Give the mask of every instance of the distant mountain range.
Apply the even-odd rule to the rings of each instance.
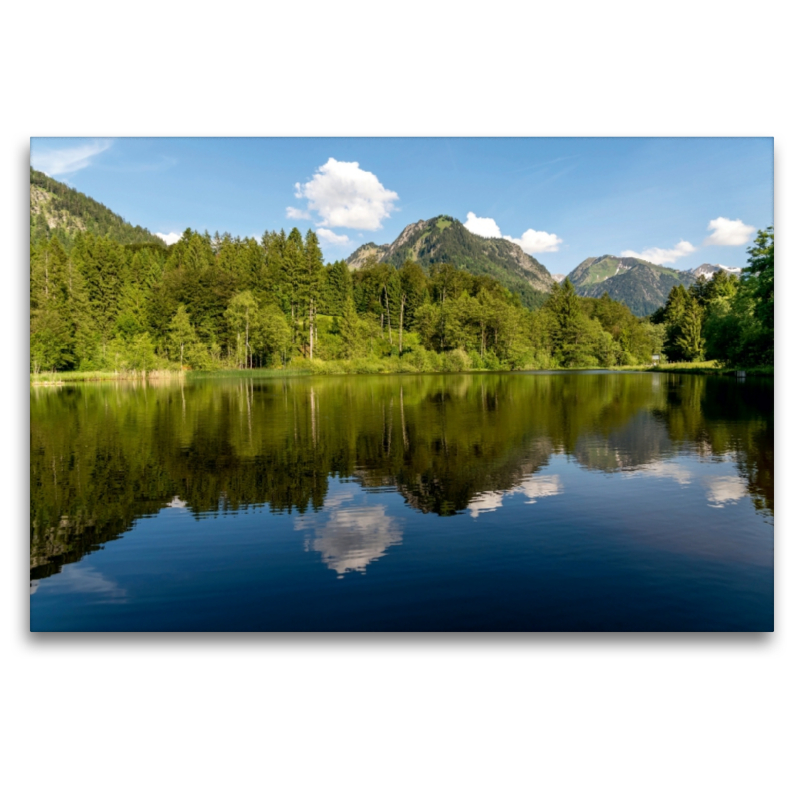
[[[523,251],[516,243],[503,239],[482,237],[472,233],[460,222],[452,217],[444,215],[408,225],[392,244],[378,245],[372,242],[362,245],[346,260],[351,269],[358,269],[373,259],[399,267],[408,259],[416,261],[425,269],[436,263],[450,263],[476,275],[489,275],[509,289],[518,293],[527,307],[534,308],[540,306],[553,285],[553,278],[545,267],[537,260]]]
[[[697,279],[702,276],[709,280],[712,278],[714,273],[722,271],[739,276],[743,273],[741,268],[733,268],[720,265],[714,265],[705,263],[687,272]]]
[[[638,316],[647,316],[665,304],[671,290],[675,286],[681,284],[688,287],[701,277],[708,279],[716,272],[723,270],[740,275],[741,269],[723,267],[719,265],[704,264],[692,270],[682,271],[654,264],[638,258],[605,255],[595,258],[589,258],[580,263],[567,277],[574,286],[577,294],[589,297],[600,297],[607,292],[611,298],[623,302]]]
[[[672,288],[680,284],[688,287],[700,277],[710,279],[714,273],[723,270],[739,275],[742,269],[704,263],[694,269],[682,271],[652,263],[639,258],[608,255],[587,258],[567,275],[551,274],[539,261],[523,252],[519,246],[507,240],[481,237],[468,231],[461,222],[449,216],[440,216],[425,221],[421,220],[406,227],[393,243],[379,245],[372,242],[362,245],[346,260],[351,269],[358,269],[371,261],[390,263],[399,268],[406,259],[415,260],[425,268],[437,263],[451,263],[477,275],[486,274],[495,278],[507,288],[520,294],[525,305],[531,308],[539,307],[554,283],[562,283],[567,277],[579,295],[598,298],[607,292],[611,298],[623,302],[638,316],[648,316],[665,303]]]

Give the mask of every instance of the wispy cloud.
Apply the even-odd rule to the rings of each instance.
[[[620,254],[624,257],[629,257],[638,258],[658,265],[662,265],[668,263],[673,263],[678,259],[695,252],[697,248],[687,241],[681,240],[673,248],[667,249],[655,247],[645,249],[644,251],[639,252],[631,250],[625,250]]]
[[[723,217],[719,217],[710,221],[707,229],[714,232],[704,241],[705,245],[739,246],[748,243],[755,232],[755,227],[745,224],[740,219],[732,220]]]
[[[524,252],[530,255],[547,252],[557,252],[563,240],[556,235],[543,231],[537,231],[533,229],[528,229],[518,238],[502,234],[498,225],[494,219],[488,217],[482,218],[469,211],[464,225],[470,232],[485,238],[501,238],[519,245]]]
[[[114,141],[110,139],[97,139],[82,144],[64,148],[52,149],[42,149],[35,139],[31,151],[31,164],[34,168],[51,176],[55,176],[73,173],[85,168],[91,164],[94,157],[110,148]]]

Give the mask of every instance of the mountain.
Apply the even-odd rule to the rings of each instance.
[[[399,267],[408,259],[416,260],[424,269],[438,263],[450,263],[476,275],[490,275],[504,286],[520,295],[524,304],[532,308],[541,305],[553,284],[553,278],[541,263],[526,253],[515,243],[502,239],[480,237],[467,230],[462,223],[450,216],[440,216],[427,220],[421,220],[407,226],[393,243],[381,245],[370,242],[358,248],[346,261],[351,269],[359,269],[372,259]]]
[[[739,276],[743,273],[741,268],[736,268],[726,267],[718,264],[716,265],[705,263],[691,270],[686,271],[696,279],[702,276],[709,280],[711,279],[714,273],[722,271],[730,273]]]
[[[612,299],[623,302],[638,316],[647,316],[665,303],[673,286],[680,284],[687,286],[695,281],[694,275],[658,265],[636,258],[605,255],[600,257],[586,259],[566,277],[574,284],[577,295],[600,298],[606,291]]]
[[[108,236],[123,244],[155,243],[164,246],[163,241],[142,227],[132,225],[100,203],[31,167],[30,172],[30,226],[31,246],[54,235],[63,241],[69,241],[79,232],[89,232],[99,236]]]

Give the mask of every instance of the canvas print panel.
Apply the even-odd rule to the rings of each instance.
[[[767,631],[773,629],[773,156],[772,139],[122,139],[32,139],[30,182],[31,461],[30,606],[31,631]]]

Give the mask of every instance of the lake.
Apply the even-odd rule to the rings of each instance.
[[[30,622],[32,631],[767,631],[773,630],[773,382],[769,379],[597,371],[585,372],[263,378],[194,376],[169,382],[127,382],[31,388]]]

